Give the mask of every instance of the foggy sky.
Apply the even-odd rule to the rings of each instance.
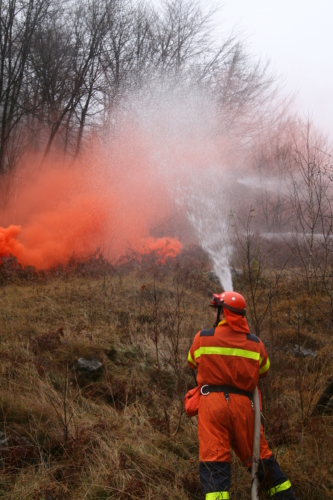
[[[333,101],[332,97],[333,81],[333,61],[332,57],[333,37],[333,0],[226,0],[222,9],[218,16],[219,25],[232,26],[237,25],[249,38],[251,52],[263,57],[270,58],[276,71],[284,77],[286,91],[298,92],[296,102],[297,110],[303,114],[313,116],[318,125],[324,128],[326,132],[333,134]]]
[[[233,30],[241,32],[247,43],[249,52],[263,59],[270,59],[275,72],[282,77],[286,93],[297,94],[295,101],[295,110],[304,117],[309,115],[323,131],[332,135],[333,131],[333,59],[331,54],[333,45],[333,0],[200,0],[201,5],[206,9],[213,5],[217,5],[221,8],[215,16],[218,34],[229,33]],[[153,0],[153,5],[161,5],[162,0]]]

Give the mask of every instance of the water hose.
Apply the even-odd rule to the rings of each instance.
[[[251,500],[259,500],[258,490],[259,484],[257,473],[259,464],[260,448],[260,438],[261,422],[260,405],[258,387],[256,387],[253,393],[254,415],[254,423],[253,446],[253,452],[251,472]]]

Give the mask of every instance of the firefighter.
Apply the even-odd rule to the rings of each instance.
[[[251,470],[252,456],[254,413],[252,394],[260,378],[267,376],[270,364],[264,345],[258,337],[250,333],[246,317],[246,302],[242,295],[231,290],[218,295],[214,294],[210,306],[214,308],[214,328],[199,331],[195,337],[188,356],[190,368],[198,370],[197,381],[201,389],[198,417],[199,457],[200,481],[206,500],[220,500],[229,499],[231,447],[243,463]],[[260,448],[260,463],[258,473],[259,482],[264,481],[268,496],[278,500],[288,500],[295,499],[290,481],[282,470],[269,448],[261,425]]]

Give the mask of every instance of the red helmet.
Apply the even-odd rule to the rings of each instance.
[[[246,312],[246,302],[243,296],[236,292],[231,291],[227,291],[220,294],[214,294],[210,304],[211,307],[223,307],[223,311],[227,322],[234,330],[242,332],[250,332],[247,322],[245,318]]]
[[[212,298],[210,306],[213,307],[221,307],[225,308],[234,313],[241,316],[245,316],[246,312],[246,302],[243,296],[236,292],[231,291],[227,291],[220,294],[213,294],[213,298]]]

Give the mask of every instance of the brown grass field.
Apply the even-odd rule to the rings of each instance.
[[[204,260],[189,254],[162,266],[154,262],[136,263],[114,269],[102,265],[92,272],[81,266],[42,275],[17,270],[2,272],[0,292],[1,373],[0,412],[1,417],[0,452],[0,497],[13,500],[108,499],[133,499],[168,500],[203,499],[198,476],[198,446],[196,418],[189,419],[183,412],[183,395],[195,384],[187,364],[187,352],[194,335],[200,328],[212,326],[212,316],[208,306],[211,294],[221,290],[203,274],[210,267]],[[281,278],[278,292],[262,321],[260,335],[266,346],[271,362],[270,375],[261,386],[263,397],[263,420],[267,438],[282,467],[288,475],[300,500],[327,500],[333,498],[333,415],[328,410],[317,416],[311,416],[316,403],[332,375],[333,349],[331,322],[324,320],[301,284],[289,270]],[[237,458],[233,456],[231,498],[239,500],[250,499],[250,477]],[[88,375],[77,369],[77,359],[98,359],[104,367],[98,374]],[[264,311],[270,278],[262,279],[262,293],[257,305],[259,312]],[[248,297],[249,290],[245,277],[235,278],[234,288]],[[315,357],[296,357],[294,350],[296,345],[315,351]]]

